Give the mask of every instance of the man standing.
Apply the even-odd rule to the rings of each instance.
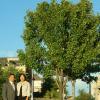
[[[3,84],[2,93],[3,100],[16,100],[16,93],[17,95],[16,90],[16,86],[14,82],[15,81],[15,77],[14,74],[9,74],[7,82],[6,82]]]

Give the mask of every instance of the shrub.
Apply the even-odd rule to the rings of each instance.
[[[87,93],[83,90],[79,90],[79,96],[77,96],[75,100],[96,100],[88,93]]]
[[[51,98],[58,98],[59,96],[59,92],[57,92],[57,88],[58,89],[56,84],[54,80],[50,78],[46,79],[45,80],[45,81],[43,85],[43,91],[42,92],[44,93],[44,97]]]

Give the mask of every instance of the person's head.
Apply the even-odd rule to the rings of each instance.
[[[12,82],[16,81],[15,80],[15,75],[11,73],[8,75],[8,80]]]
[[[26,78],[25,74],[20,74],[20,78],[19,76],[20,81],[22,81],[22,82],[26,80]]]

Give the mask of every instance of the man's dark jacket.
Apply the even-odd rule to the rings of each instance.
[[[3,100],[17,100],[16,95],[17,95],[16,84],[15,85],[15,91],[13,88],[10,82],[8,80],[7,82],[3,84],[2,93]]]

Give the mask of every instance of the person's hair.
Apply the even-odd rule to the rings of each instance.
[[[20,80],[20,77],[23,76],[24,76],[25,81],[26,79],[26,75],[23,73],[22,72],[19,76],[19,80]]]
[[[9,73],[8,76],[8,78],[13,75],[14,77],[16,76],[12,73]]]

